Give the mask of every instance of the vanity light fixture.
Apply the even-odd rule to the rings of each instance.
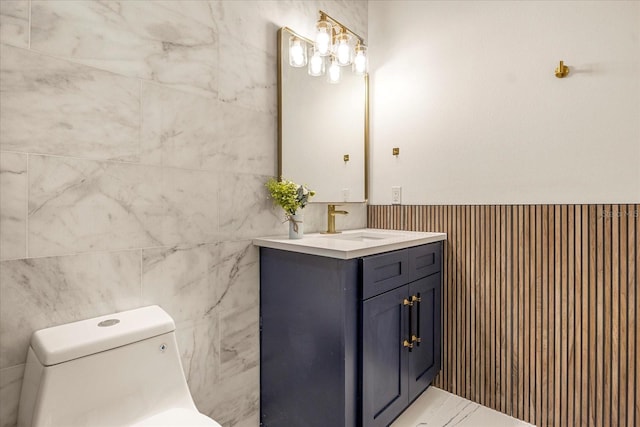
[[[298,35],[293,35],[289,41],[289,64],[293,67],[303,67],[308,65],[308,74],[312,76],[322,76],[327,74],[327,78],[330,83],[338,83],[342,72],[341,67],[352,66],[353,72],[359,75],[366,75],[368,66],[367,49],[364,39],[354,32],[322,11],[318,11],[320,16],[316,24],[316,33],[313,41]]]

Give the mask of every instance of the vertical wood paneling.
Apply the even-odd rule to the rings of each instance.
[[[442,322],[443,326],[442,369],[434,383],[444,389],[539,426],[635,426],[640,423],[639,366],[638,344],[640,336],[637,324],[640,301],[638,297],[640,204],[603,205],[397,206],[369,206],[368,227],[446,232]]]

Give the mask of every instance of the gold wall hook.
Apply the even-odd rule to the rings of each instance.
[[[562,60],[559,62],[559,66],[555,69],[555,76],[558,78],[562,78],[566,77],[569,73],[569,67],[565,65],[563,61]]]

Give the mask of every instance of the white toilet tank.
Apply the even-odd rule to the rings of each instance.
[[[198,412],[191,397],[183,372],[175,336],[175,325],[172,318],[158,306],[151,306],[36,331],[33,335],[25,369],[18,416],[18,427],[127,426],[137,425],[220,426],[216,422]]]

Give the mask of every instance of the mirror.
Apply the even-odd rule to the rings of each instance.
[[[289,40],[292,35],[300,36],[286,26],[278,31],[278,73],[279,103],[278,154],[278,176],[304,185],[317,192],[312,202],[336,203],[345,202],[365,202],[367,198],[368,114],[368,77],[355,74],[350,67],[343,67],[340,83],[335,84],[329,83],[326,76],[313,77],[309,75],[306,66],[298,68],[289,65]]]

